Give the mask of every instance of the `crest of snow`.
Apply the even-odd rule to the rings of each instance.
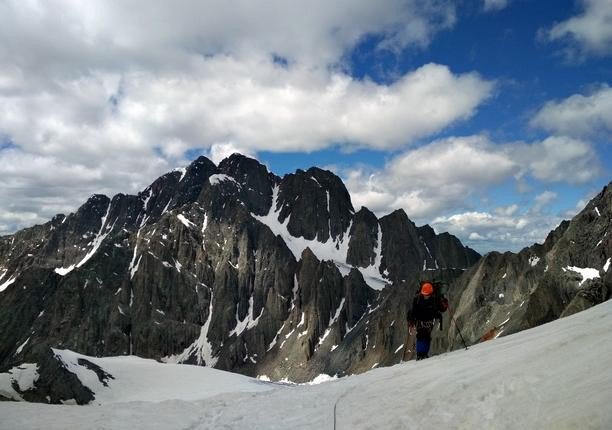
[[[14,275],[6,281],[4,283],[0,284],[0,292],[2,292],[7,289],[10,285],[14,283],[17,278],[17,275]]]
[[[204,217],[203,225],[201,231],[203,233],[204,233],[207,227],[208,223],[208,214],[206,213],[205,212]]]
[[[0,280],[2,280],[8,271],[8,269],[3,268],[1,269],[0,270]]]
[[[196,363],[199,365],[204,365],[209,367],[213,367],[216,365],[218,358],[213,356],[212,345],[208,340],[208,333],[212,319],[213,307],[213,294],[211,290],[211,295],[209,307],[208,317],[201,329],[199,337],[179,355],[173,356],[164,359],[162,360],[168,363],[182,363],[195,355]]]
[[[121,315],[125,315],[125,314],[120,305],[117,305],[117,308],[118,310]]]
[[[339,345],[334,345],[330,348],[330,352],[333,352],[338,346]]]
[[[115,223],[111,226],[106,225],[111,206],[111,202],[109,202],[106,214],[102,217],[100,230],[98,232],[92,242],[93,245],[91,250],[84,256],[80,262],[75,265],[74,264],[66,268],[56,268],[54,272],[62,276],[66,275],[76,268],[80,268],[95,254],[102,243],[109,233],[113,230]]]
[[[170,204],[172,200],[172,199],[171,197],[162,211],[162,215],[168,211]]]
[[[373,369],[379,365],[378,361],[377,363],[376,363],[370,368]]]
[[[238,313],[238,309],[236,309],[236,325],[234,329],[229,333],[228,338],[235,334],[239,337],[245,330],[249,330],[256,326],[257,326],[259,320],[263,313],[264,309],[263,306],[258,317],[254,318],[253,314],[254,300],[252,294],[249,300],[249,308],[247,314],[243,320],[239,320]]]
[[[54,272],[62,276],[64,276],[71,272],[75,267],[75,264],[73,264],[66,268],[56,268],[55,267]]]
[[[342,298],[340,303],[333,316],[330,316],[330,319],[326,330],[319,340],[317,347],[321,345],[325,341],[326,337],[330,334],[331,330],[331,326],[337,321],[341,311],[344,306],[345,302],[345,298]]]
[[[173,171],[179,172],[181,175],[178,182],[181,182],[184,178],[186,174],[187,169],[184,167],[178,167],[180,168],[175,168]]]
[[[505,279],[507,277],[507,273],[504,273],[503,277],[502,275],[502,279]]]
[[[38,370],[38,365],[35,363],[23,363],[20,365],[12,368],[5,373],[0,373],[0,395],[9,399],[23,401],[23,399],[19,393],[13,388],[13,383],[16,383],[20,392],[28,391],[35,387],[35,384],[39,377]]]
[[[207,367],[168,363],[160,363],[154,360],[130,356],[105,357],[101,358],[85,356],[68,350],[52,349],[55,355],[71,373],[75,374],[83,384],[95,394],[95,404],[113,404],[133,402],[153,402],[157,405],[166,400],[196,401],[225,393],[268,391],[272,386],[248,377]],[[98,366],[115,379],[107,379],[107,386],[103,385],[94,371],[78,364],[78,359],[84,359]]]
[[[259,375],[255,378],[258,380],[266,382],[270,382],[272,380],[266,375]]]
[[[130,269],[130,279],[134,279],[133,278],[135,274],[138,270],[140,262],[142,258],[142,254],[138,259],[135,265],[131,265]]]
[[[266,351],[270,351],[276,344],[278,339],[278,337],[284,328],[285,327],[285,323],[283,323],[283,324],[279,330],[277,332],[274,338],[271,342]]]
[[[504,298],[506,296],[502,293],[501,293],[497,296],[500,298]]]
[[[303,385],[316,385],[333,381],[338,379],[338,375],[331,376],[327,374],[320,374],[312,380],[308,382],[307,382]]]
[[[239,266],[232,263],[231,260],[228,260],[229,265],[235,269],[238,270],[239,268]]]
[[[271,207],[267,215],[261,216],[251,213],[252,217],[269,227],[274,234],[281,237],[298,261],[301,257],[303,251],[308,247],[320,261],[330,261],[346,264],[346,257],[348,249],[350,225],[345,233],[338,239],[334,240],[330,235],[326,242],[321,242],[315,239],[309,240],[302,237],[294,237],[288,232],[287,227],[291,217],[289,215],[282,224],[278,219],[281,209],[277,207],[278,203],[279,186],[278,185],[273,188],[273,195]]]
[[[396,349],[394,353],[398,353],[399,351],[403,350],[404,346],[404,344],[401,345]]]
[[[230,181],[238,185],[238,184],[234,178],[228,175],[224,174],[214,174],[209,177],[209,183],[212,185],[216,185],[222,182],[226,181]]]
[[[603,271],[606,272],[607,272],[610,266],[612,258],[608,258],[608,259],[603,267]]]
[[[294,275],[294,284],[292,290],[292,300],[291,304],[290,311],[294,309],[296,304],[296,301],[298,297],[299,287],[298,283],[297,276]]]
[[[302,312],[301,317],[301,319],[297,326],[297,328],[301,327],[304,324],[305,320],[305,314],[306,313]]]
[[[378,225],[377,240],[374,263],[366,268],[357,268],[362,274],[367,284],[372,288],[376,290],[380,290],[385,287],[388,283],[382,276],[380,272],[380,267],[382,259],[382,230],[379,223]]]
[[[595,211],[598,217],[602,216],[601,215],[599,210],[598,207],[595,207]]]
[[[175,266],[176,270],[180,273],[183,266],[182,265],[179,261],[175,260]]]
[[[143,208],[146,212],[148,205],[148,204],[152,196],[152,192],[153,192],[152,188],[148,188],[149,192],[147,196],[143,201]]]
[[[192,228],[190,227],[195,226],[195,224],[189,220],[182,214],[178,214],[177,217],[187,228]]]
[[[582,268],[573,266],[569,266],[562,269],[565,271],[569,270],[577,273],[581,275],[582,279],[579,283],[579,286],[581,286],[588,280],[592,279],[599,278],[599,270],[592,268]]]
[[[298,335],[298,339],[299,339],[304,336],[308,333],[308,330],[304,330],[304,331],[299,333]]]
[[[533,267],[537,265],[540,260],[540,257],[536,256],[531,256],[529,260],[530,265]]]
[[[311,179],[315,182],[316,182],[319,187],[323,187],[322,186],[316,178],[311,176],[310,179]]]
[[[20,354],[25,346],[26,346],[30,339],[30,337],[28,337],[17,349],[14,355],[16,355]]]

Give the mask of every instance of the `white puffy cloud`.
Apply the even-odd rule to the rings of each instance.
[[[399,207],[404,208],[410,217],[416,219],[423,219],[442,212],[451,208],[461,206],[478,185],[487,186],[501,181],[518,171],[518,167],[513,161],[500,151],[484,136],[471,136],[467,137],[454,137],[437,141],[419,148],[407,151],[393,158],[382,170],[370,172],[363,169],[357,169],[346,175],[347,186],[356,206],[365,206],[379,214],[387,213]]]
[[[339,173],[344,177],[355,207],[366,206],[380,216],[402,207],[411,219],[420,224],[431,223],[439,231],[449,231],[479,250],[504,249],[528,245],[541,240],[561,220],[555,215],[551,215],[546,208],[559,197],[552,191],[543,191],[533,197],[530,205],[511,204],[494,208],[490,211],[474,210],[474,199],[488,200],[495,185],[508,181],[514,181],[518,187],[526,179],[540,183],[582,183],[595,178],[600,167],[594,152],[586,142],[564,137],[554,137],[531,143],[520,142],[496,144],[483,135],[442,139],[416,149],[408,150],[394,157],[381,169],[368,169],[363,167]]]
[[[255,155],[248,150],[243,147],[238,146],[232,142],[225,142],[223,143],[216,143],[211,146],[210,151],[210,158],[215,164],[219,164],[221,161],[235,153],[241,154],[252,158],[256,158]]]
[[[346,55],[368,36],[375,36],[380,50],[423,49],[438,32],[451,27],[455,21],[455,6],[434,0],[324,1],[305,2],[270,0],[265,2],[205,0],[180,0],[173,2],[130,0],[120,2],[55,0],[0,1],[0,139],[10,145],[0,143],[0,199],[3,203],[0,234],[31,223],[25,213],[32,213],[41,221],[59,210],[69,211],[93,192],[133,192],[141,189],[161,173],[183,163],[186,153],[201,152],[218,160],[234,150],[253,155],[260,151],[313,151],[337,143],[383,149],[400,147],[471,116],[492,91],[493,84],[472,73],[454,74],[444,65],[427,64],[386,84],[352,78],[345,62]],[[53,176],[30,171],[41,163]],[[46,206],[34,194],[54,203]]]
[[[121,148],[124,152],[139,153],[158,145],[167,157],[178,157],[188,149],[211,147],[214,143],[230,141],[249,151],[268,150],[274,151],[317,150],[339,142],[382,149],[396,148],[438,131],[457,121],[471,116],[479,104],[489,96],[493,85],[474,74],[455,75],[444,65],[426,64],[389,85],[354,79],[345,73],[297,67],[282,67],[266,59],[237,59],[225,56],[199,60],[188,73],[163,75],[140,72],[118,76],[102,74],[62,83],[44,93],[0,95],[0,128],[19,146],[28,150],[68,157],[90,157]]]
[[[399,207],[404,208],[410,217],[420,220],[464,207],[469,197],[505,180],[529,177],[545,182],[583,183],[597,177],[599,164],[592,148],[586,142],[564,137],[552,137],[531,144],[521,142],[496,144],[483,135],[445,138],[415,149],[408,150],[394,157],[380,170],[360,168],[344,173],[347,185],[356,206],[365,206],[379,214],[387,213]],[[519,209],[512,205],[505,208],[500,208],[500,215],[511,216]]]
[[[507,7],[509,3],[509,0],[484,0],[483,7],[484,11],[487,12],[496,11],[501,10]]]
[[[91,0],[84,3],[70,0],[6,0],[0,6],[0,36],[4,42],[0,47],[0,56],[18,54],[14,61],[26,68],[44,67],[47,73],[93,67],[106,69],[123,68],[137,65],[147,68],[167,69],[179,62],[184,66],[194,55],[209,56],[224,53],[242,57],[254,53],[274,54],[295,61],[317,66],[335,63],[367,34],[380,35],[385,46],[399,48],[411,45],[425,46],[437,32],[454,25],[455,11],[453,4],[431,0],[383,0],[376,2],[355,0],[324,1],[270,0],[255,2],[247,0],[178,0],[171,2],[156,0],[127,0],[119,2]]]
[[[448,216],[438,217],[432,221],[432,225],[436,231],[447,231],[457,236],[466,244],[481,252],[486,252],[499,249],[517,251],[524,247],[543,242],[547,235],[552,230],[561,222],[561,218],[555,215],[548,214],[544,215],[534,212],[520,214],[510,216],[486,212],[462,212]]]
[[[549,182],[563,182],[571,184],[580,184],[585,183],[597,177],[600,172],[600,164],[596,153],[591,145],[585,141],[563,136],[551,136],[542,141],[531,144],[522,144],[518,143],[507,146],[507,153],[522,167],[518,177],[529,174],[540,181]]]
[[[558,197],[557,193],[550,191],[545,191],[540,194],[536,196],[534,200],[533,211],[539,212],[548,205],[552,202],[556,200]]]
[[[531,121],[531,125],[559,134],[577,137],[586,137],[600,134],[607,135],[612,135],[612,89],[608,86],[603,86],[587,95],[575,94],[563,100],[547,102]]]
[[[543,32],[544,36],[550,41],[559,41],[566,43],[566,53],[569,58],[581,58],[585,56],[593,55],[600,56],[612,54],[612,2],[609,0],[579,0],[578,3],[582,4],[583,12],[555,25],[551,28]]]

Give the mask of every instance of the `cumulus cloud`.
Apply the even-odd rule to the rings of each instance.
[[[532,177],[544,182],[584,183],[597,176],[599,165],[595,153],[589,145],[582,141],[564,137],[551,137],[541,141],[530,143],[519,142],[502,144],[495,144],[483,135],[445,138],[415,149],[408,150],[392,158],[383,169],[377,170],[358,168],[344,174],[349,189],[356,207],[365,206],[380,214],[387,213],[399,207],[403,207],[411,218],[423,220],[447,211],[463,207],[470,196],[506,180]],[[513,205],[500,209],[500,215],[511,216],[519,209]]]
[[[355,206],[366,206],[380,216],[402,207],[411,219],[420,224],[431,223],[439,231],[449,231],[480,250],[505,249],[509,246],[524,246],[540,240],[561,220],[555,215],[551,215],[546,209],[558,196],[554,192],[544,191],[534,197],[530,206],[521,209],[518,204],[497,207],[489,211],[474,211],[470,203],[476,198],[487,198],[493,186],[508,181],[515,181],[518,187],[521,181],[536,179],[544,183],[582,183],[597,177],[599,165],[594,152],[587,143],[570,138],[554,137],[534,142],[493,143],[484,135],[444,138],[421,147],[403,152],[393,158],[381,169],[368,169],[364,167],[342,172]]]
[[[382,170],[369,172],[363,169],[354,170],[347,175],[347,186],[357,207],[366,206],[379,214],[387,213],[398,207],[404,208],[411,218],[422,219],[463,204],[466,199],[478,185],[490,185],[498,183],[518,170],[518,166],[502,152],[496,150],[491,142],[484,136],[470,136],[468,137],[454,137],[437,141],[419,148],[407,151],[393,158]]]
[[[352,78],[344,61],[347,54],[366,37],[375,35],[381,49],[425,48],[437,32],[451,27],[455,21],[455,6],[434,0],[326,1],[303,2],[272,0],[256,3],[244,0],[234,2],[182,0],[172,2],[129,0],[123,2],[54,0],[25,2],[10,0],[0,2],[0,138],[8,144],[0,144],[0,201],[4,202],[0,234],[32,223],[25,213],[33,213],[41,222],[56,210],[69,211],[92,192],[133,192],[143,188],[160,173],[184,162],[185,154],[201,152],[217,160],[236,150],[253,155],[260,151],[313,151],[336,143],[384,149],[402,146],[470,117],[491,92],[493,84],[472,73],[455,74],[443,65],[427,64],[385,85]],[[39,162],[56,174],[51,178],[30,171]],[[32,197],[34,193],[55,203],[47,206]]]
[[[461,238],[463,242],[481,252],[486,252],[498,249],[509,249],[517,251],[534,243],[540,243],[545,239],[549,232],[561,222],[561,218],[555,215],[535,213],[521,214],[510,216],[487,212],[473,212],[463,212],[447,216],[438,217],[432,221],[432,225],[436,231],[447,231]]]
[[[487,12],[496,11],[501,10],[507,7],[509,2],[508,0],[484,0],[483,7],[484,11]]]
[[[540,142],[529,144],[516,143],[506,147],[507,153],[522,167],[519,176],[530,175],[541,181],[548,182],[562,182],[572,184],[583,184],[597,177],[600,172],[600,164],[596,153],[591,145],[585,141],[563,136],[551,136]]]
[[[558,41],[564,43],[566,48],[566,54],[570,59],[579,58],[591,55],[596,56],[604,56],[612,53],[612,3],[608,0],[580,0],[579,2],[582,6],[583,11],[578,15],[572,17],[565,21],[558,23],[551,28],[542,32],[543,36],[550,41]]]
[[[563,100],[547,102],[531,121],[531,125],[559,134],[577,137],[587,137],[597,135],[612,135],[612,89],[608,86],[603,86],[587,95],[575,94]]]

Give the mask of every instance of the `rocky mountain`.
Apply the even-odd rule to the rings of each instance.
[[[583,210],[570,221],[564,221],[550,233],[543,244],[536,244],[517,253],[489,253],[451,285],[449,293],[456,322],[447,321],[448,336],[440,334],[437,345],[438,351],[462,347],[457,331],[457,323],[468,343],[475,343],[530,328],[585,309],[609,299],[612,292],[612,182],[589,202]]]
[[[91,394],[56,356],[51,348],[70,349],[93,357],[132,354],[166,362],[199,364],[251,375],[263,375],[276,380],[307,381],[322,373],[343,375],[397,362],[411,356],[405,325],[406,312],[420,277],[436,277],[450,282],[478,261],[480,256],[447,233],[438,235],[428,226],[418,227],[400,210],[379,219],[365,207],[356,212],[341,180],[331,172],[315,168],[278,177],[254,159],[235,154],[216,165],[202,156],[186,168],[162,176],[137,195],[93,196],[70,216],[58,215],[50,221],[0,238],[0,373],[25,363],[35,363],[41,376],[35,389],[22,393],[24,398],[55,403],[71,399],[83,404],[91,399]],[[106,377],[91,364],[101,382]]]

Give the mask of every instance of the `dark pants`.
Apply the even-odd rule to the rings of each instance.
[[[419,360],[428,358],[430,348],[431,340],[431,334],[433,327],[433,321],[427,321],[423,322],[418,322],[417,325],[416,346],[416,350],[417,354],[416,359]]]

